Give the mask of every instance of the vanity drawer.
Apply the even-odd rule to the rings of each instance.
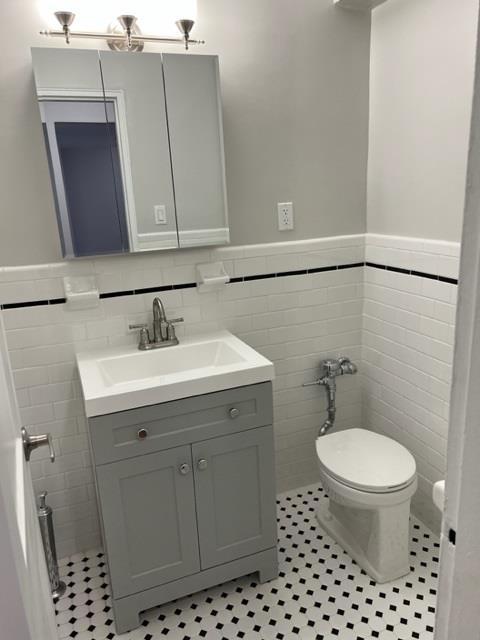
[[[90,418],[89,426],[94,462],[98,465],[149,453],[244,430],[271,424],[273,419],[272,396],[272,386],[270,382],[222,391],[116,413]]]

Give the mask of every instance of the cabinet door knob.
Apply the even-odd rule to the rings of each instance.
[[[179,470],[182,475],[186,475],[188,474],[190,470],[190,466],[186,463],[184,463],[180,465]]]
[[[148,436],[148,431],[146,428],[142,428],[138,430],[137,435],[138,440],[143,441],[141,440],[145,440]]]
[[[207,460],[202,458],[203,459],[198,460],[197,466],[200,471],[206,470],[208,466],[208,462]]]
[[[231,419],[233,419],[237,418],[240,414],[240,410],[237,408],[231,408],[229,411],[229,415]]]

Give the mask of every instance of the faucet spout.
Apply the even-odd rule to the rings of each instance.
[[[153,301],[153,341],[150,337],[147,324],[136,324],[130,325],[130,329],[136,328],[141,329],[140,337],[140,341],[138,346],[139,350],[143,351],[178,345],[179,341],[176,335],[174,325],[184,321],[181,317],[170,319],[167,318],[164,306],[160,298],[156,296]]]
[[[167,339],[166,328],[166,322],[167,324],[165,309],[163,303],[159,297],[155,297],[153,301],[153,322],[154,342],[157,343]]]

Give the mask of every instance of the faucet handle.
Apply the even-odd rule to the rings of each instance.
[[[357,373],[357,366],[351,361],[349,357],[343,356],[339,356],[338,361],[340,365],[341,370],[343,374],[353,374]]]
[[[322,383],[321,379],[317,379],[317,380],[309,382],[306,382],[302,383],[302,387],[318,386],[322,384]]]
[[[150,348],[150,336],[148,326],[148,324],[144,323],[139,323],[137,324],[129,324],[129,329],[133,330],[134,329],[140,329],[139,342],[138,346],[139,350],[145,350]]]
[[[180,317],[181,318],[169,319],[167,322],[167,340],[170,341],[174,342],[178,344],[178,340],[176,336],[174,324],[179,323],[184,321],[184,319]]]

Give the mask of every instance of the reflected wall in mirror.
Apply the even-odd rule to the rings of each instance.
[[[64,256],[85,256],[97,254],[125,252],[129,250],[122,177],[115,124],[115,114],[112,102],[73,99],[69,101],[53,100],[41,101],[40,107],[58,218],[61,225]]]
[[[131,53],[35,48],[31,52],[63,252],[66,258],[149,250],[225,244],[229,242],[218,60],[217,56],[197,56],[178,54]]]

